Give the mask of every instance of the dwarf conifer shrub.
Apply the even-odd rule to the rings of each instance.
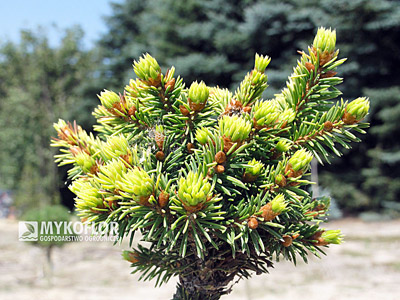
[[[47,226],[48,231],[46,235],[46,239],[31,240],[27,239],[28,242],[40,247],[46,252],[46,262],[43,267],[44,274],[50,281],[52,276],[53,266],[52,255],[54,247],[62,247],[67,243],[73,241],[70,234],[65,230],[66,222],[71,221],[71,215],[67,208],[61,205],[49,205],[43,207],[31,209],[25,212],[21,219],[25,221],[33,221],[38,223],[40,227]],[[27,231],[23,234],[28,235],[34,232],[33,226],[28,224],[27,227]]]
[[[97,137],[78,126],[61,120],[55,125],[58,135],[51,145],[62,148],[55,161],[62,165],[70,164],[69,176],[72,181],[70,188],[76,195],[76,210],[84,222],[118,222],[120,239],[127,237],[133,242],[135,233],[140,232],[137,247],[122,254],[132,264],[133,272],[141,272],[143,280],[156,279],[156,286],[166,282],[173,276],[179,276],[179,281],[174,299],[217,299],[228,292],[235,279],[248,278],[253,274],[267,273],[275,260],[286,259],[295,263],[300,258],[306,261],[309,254],[319,256],[325,246],[340,243],[343,237],[339,230],[328,230],[322,227],[329,204],[329,198],[313,198],[309,190],[309,166],[313,157],[322,163],[334,155],[341,156],[340,148],[350,148],[350,143],[361,141],[353,133],[363,133],[368,124],[362,122],[369,110],[369,99],[359,98],[352,101],[336,100],[342,93],[335,87],[343,81],[337,74],[337,68],[347,60],[338,58],[339,51],[335,48],[336,34],[333,30],[320,28],[312,45],[305,51],[300,51],[300,58],[284,89],[271,100],[261,100],[263,91],[267,88],[266,68],[270,62],[270,57],[256,54],[254,69],[249,72],[234,93],[218,87],[209,87],[202,81],[185,86],[182,78],[174,76],[174,66],[163,73],[157,61],[147,53],[132,65],[138,79],[132,79],[121,94],[106,90],[99,94],[101,104],[93,111],[98,123],[94,127]]]

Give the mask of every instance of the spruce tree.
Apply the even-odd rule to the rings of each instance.
[[[98,95],[101,104],[93,111],[98,123],[94,126],[97,136],[88,133],[75,123],[71,124],[61,120],[54,125],[59,137],[53,139],[53,146],[62,148],[56,158],[59,165],[70,165],[69,175],[72,180],[70,188],[76,195],[76,208],[83,222],[119,222],[119,239],[127,237],[132,245],[136,232],[142,233],[137,248],[123,254],[133,267],[133,272],[142,272],[141,280],[156,279],[156,286],[166,282],[173,276],[179,276],[179,281],[174,299],[217,299],[228,293],[235,280],[267,272],[274,262],[283,258],[295,263],[299,258],[306,261],[309,254],[320,256],[325,246],[340,243],[343,237],[339,230],[329,230],[322,227],[329,205],[329,198],[315,198],[306,190],[309,185],[309,166],[313,157],[322,162],[335,155],[341,156],[340,147],[348,148],[350,143],[359,141],[354,132],[363,133],[368,124],[363,122],[369,110],[369,100],[363,97],[350,101],[332,102],[342,93],[335,87],[343,80],[336,74],[346,59],[339,58],[334,30],[319,28],[312,45],[300,53],[300,57],[284,89],[273,100],[262,101],[262,93],[268,87],[265,71],[271,60],[268,56],[256,54],[254,66],[234,92],[195,81],[186,87],[181,76],[175,76],[174,66],[163,72],[158,62],[150,54],[145,54],[132,64],[137,78],[132,79],[121,94],[106,89]]]

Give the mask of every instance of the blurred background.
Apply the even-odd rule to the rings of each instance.
[[[57,168],[53,161],[55,150],[49,147],[50,137],[55,134],[51,125],[60,118],[75,121],[90,132],[94,119],[90,113],[98,104],[97,95],[103,88],[120,92],[134,75],[131,65],[142,53],[147,52],[156,57],[164,71],[173,64],[187,84],[195,80],[204,80],[207,84],[234,89],[253,65],[255,52],[268,55],[273,59],[267,70],[269,85],[264,98],[269,99],[283,87],[298,57],[297,50],[304,49],[311,43],[318,26],[336,28],[340,56],[349,59],[339,70],[339,76],[344,77],[344,83],[340,86],[345,100],[363,96],[371,97],[371,110],[367,120],[372,124],[367,135],[361,136],[362,142],[328,165],[318,167],[319,193],[333,197],[332,228],[341,228],[347,236],[345,245],[328,249],[328,257],[310,262],[308,266],[301,264],[296,269],[289,264],[278,263],[270,275],[258,276],[247,282],[241,282],[227,299],[322,299],[351,299],[398,299],[400,268],[400,169],[400,0],[378,0],[237,0],[233,1],[219,0],[89,0],[83,1],[16,0],[0,2],[0,160],[0,299],[113,299],[118,295],[127,299],[169,299],[174,290],[174,282],[164,288],[153,289],[153,283],[139,284],[136,276],[129,275],[129,264],[121,260],[119,252],[125,245],[114,247],[109,243],[73,243],[53,251],[51,280],[44,278],[41,256],[46,257],[41,249],[18,241],[18,220],[34,209],[42,210],[51,205],[61,205],[73,212],[73,194],[69,192],[65,168]]]

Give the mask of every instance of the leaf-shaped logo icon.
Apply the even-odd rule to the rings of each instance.
[[[37,221],[30,221],[28,222],[24,221],[20,221],[19,224],[19,240],[22,241],[37,241],[38,239],[38,225]]]
[[[24,233],[23,232],[22,237],[26,237],[32,234],[30,231],[28,231]]]
[[[33,234],[35,231],[34,226],[32,225],[33,224],[25,223],[26,226],[29,231],[30,234]]]

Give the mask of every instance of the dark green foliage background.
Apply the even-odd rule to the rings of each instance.
[[[77,29],[69,30],[60,46],[51,48],[42,34],[24,32],[21,44],[2,44],[0,48],[0,153],[0,188],[15,189],[17,202],[27,207],[44,201],[50,203],[56,199],[63,184],[64,173],[57,175],[48,141],[52,133],[51,124],[59,118],[74,119],[87,128],[93,121],[89,113],[97,102],[95,95],[105,88],[120,92],[134,74],[131,67],[133,59],[138,59],[142,53],[147,52],[156,57],[164,71],[173,64],[188,84],[194,80],[203,80],[209,85],[218,85],[222,87],[235,87],[252,65],[255,52],[271,56],[272,61],[267,70],[270,85],[264,97],[270,98],[282,88],[298,57],[293,49],[304,49],[312,40],[318,26],[332,27],[337,29],[337,46],[341,51],[340,57],[348,57],[348,62],[341,67],[339,75],[345,79],[340,88],[349,100],[362,95],[371,98],[371,111],[368,121],[372,123],[363,143],[355,145],[353,151],[321,169],[321,185],[329,188],[343,210],[348,213],[356,213],[367,210],[386,210],[390,212],[400,212],[400,146],[399,138],[400,106],[400,74],[397,69],[400,65],[400,2],[385,0],[338,0],[254,1],[190,0],[186,1],[160,0],[128,0],[113,4],[113,13],[107,20],[108,32],[100,38],[94,50],[84,51],[80,45],[83,34]]]

